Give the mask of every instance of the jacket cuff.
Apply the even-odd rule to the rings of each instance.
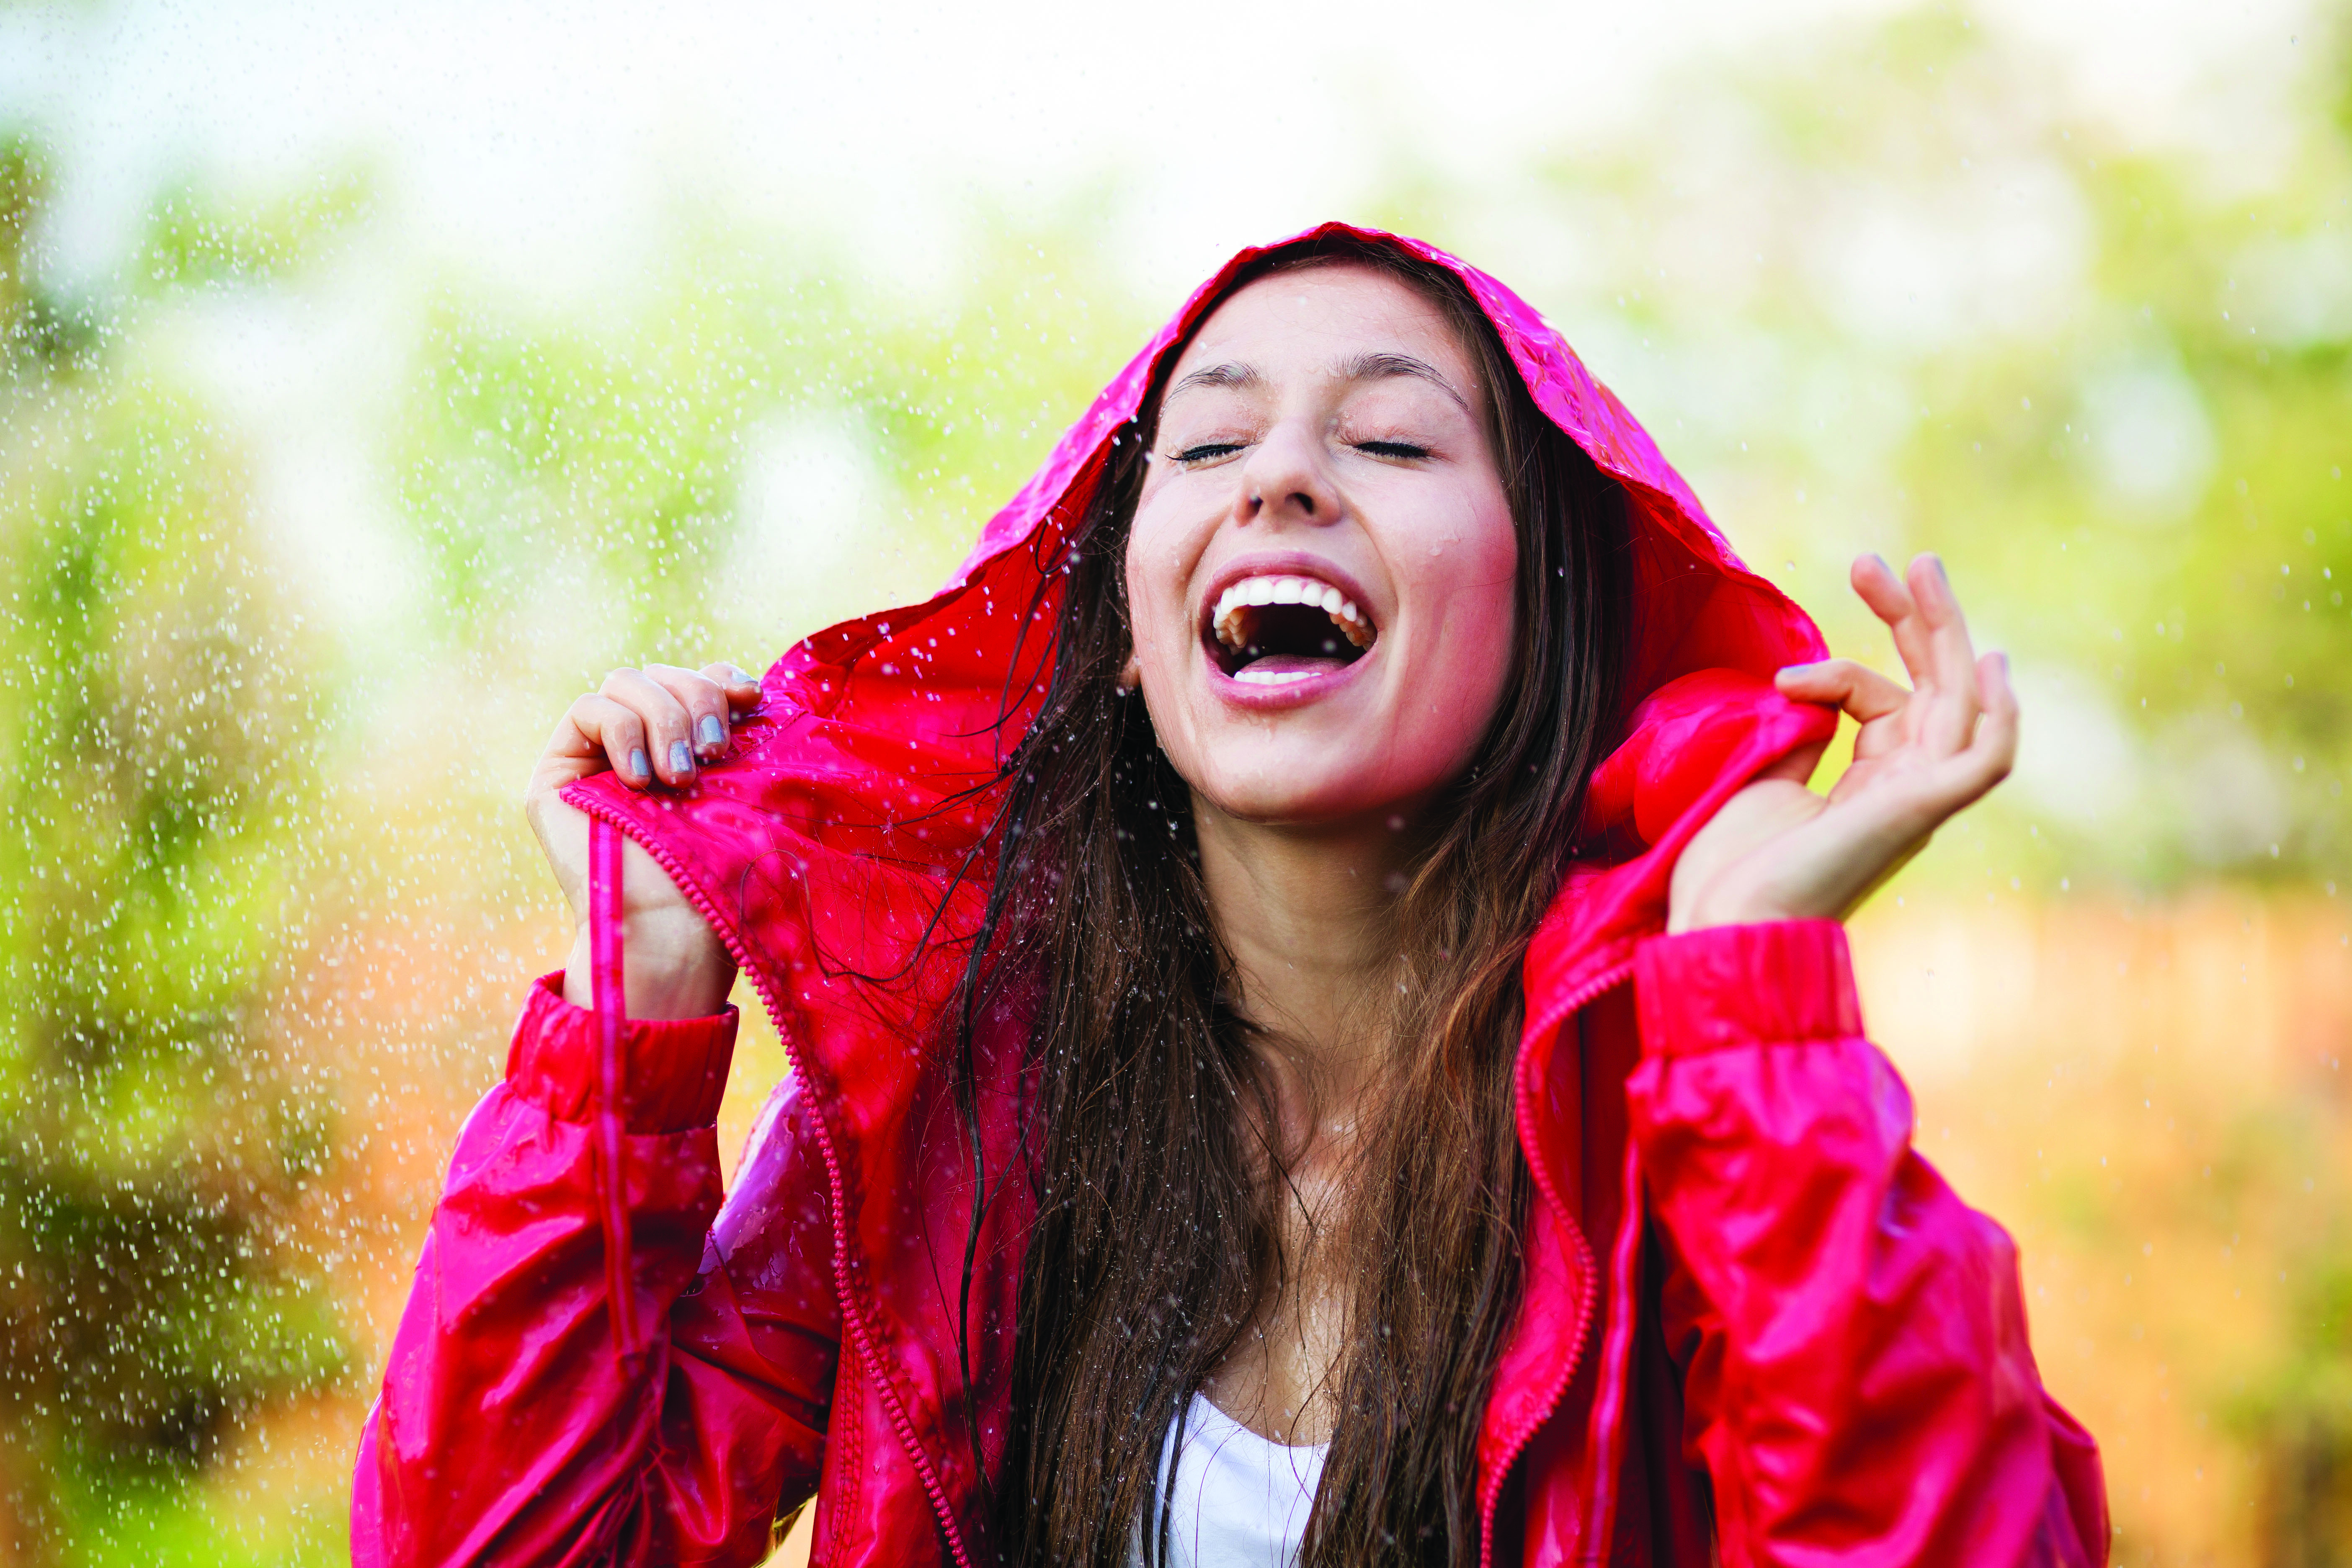
[[[633,1134],[675,1133],[714,1124],[724,1091],[740,1015],[731,1005],[717,1016],[677,1020],[627,1020],[621,1030],[624,1126]],[[510,1045],[505,1077],[510,1090],[557,1120],[583,1123],[594,1120],[599,1102],[599,1026],[595,1013],[572,1005],[562,997],[563,972],[556,971],[533,983]]]
[[[1738,1047],[1855,1039],[1864,1033],[1844,928],[1836,921],[1814,920],[1723,926],[1644,940],[1636,950],[1636,991],[1642,1039],[1647,1055],[1686,1055]]]

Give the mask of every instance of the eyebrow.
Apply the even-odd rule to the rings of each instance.
[[[1466,415],[1473,412],[1469,402],[1435,367],[1415,357],[1392,351],[1363,354],[1345,363],[1339,369],[1341,378],[1354,383],[1402,376],[1423,380],[1437,387],[1454,400]]]
[[[1467,413],[1474,413],[1467,399],[1435,367],[1413,356],[1391,351],[1360,354],[1339,363],[1334,369],[1338,379],[1349,382],[1366,382],[1402,376],[1426,381],[1444,393]],[[1246,388],[1262,384],[1265,379],[1256,368],[1240,361],[1205,366],[1184,376],[1168,391],[1167,399],[1193,387]]]
[[[1166,397],[1171,399],[1179,393],[1196,387],[1245,388],[1262,384],[1263,378],[1254,366],[1240,363],[1230,362],[1201,368],[1186,375],[1170,388]]]

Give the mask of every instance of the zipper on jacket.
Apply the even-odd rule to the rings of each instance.
[[[1579,1303],[1570,1354],[1533,1415],[1508,1439],[1500,1460],[1484,1488],[1481,1506],[1481,1568],[1492,1568],[1495,1516],[1505,1481],[1536,1432],[1551,1415],[1580,1367],[1597,1307],[1598,1264],[1591,1242],[1573,1215],[1568,1214],[1550,1174],[1539,1159],[1529,1159],[1540,1198],[1549,1205],[1576,1245],[1580,1271]],[[1524,1037],[1537,1039],[1554,1031],[1567,1017],[1632,976],[1635,965],[1631,960],[1610,969],[1547,1009]]]
[[[864,1316],[850,1273],[849,1254],[843,1230],[844,1189],[838,1158],[823,1105],[811,1101],[818,1112],[813,1120],[827,1174],[836,1297],[860,1357],[867,1366],[903,1447],[918,1473],[958,1568],[972,1566],[936,1467],[921,1446],[911,1421],[875,1348],[874,1331]],[[730,923],[724,921],[678,860],[665,848],[640,839],[639,844],[662,868],[726,946],[766,1008],[794,1073],[801,1069],[776,998]],[[629,834],[632,825],[621,812],[593,797],[573,801],[567,802]]]

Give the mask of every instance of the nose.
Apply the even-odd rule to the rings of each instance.
[[[1242,523],[1329,523],[1339,515],[1339,499],[1325,465],[1322,444],[1301,420],[1285,420],[1267,432],[1240,467],[1239,484],[1234,503],[1234,521]]]

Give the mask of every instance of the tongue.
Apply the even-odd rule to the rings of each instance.
[[[1275,653],[1254,659],[1235,674],[1236,679],[1253,683],[1281,683],[1344,668],[1347,662],[1334,658]]]

